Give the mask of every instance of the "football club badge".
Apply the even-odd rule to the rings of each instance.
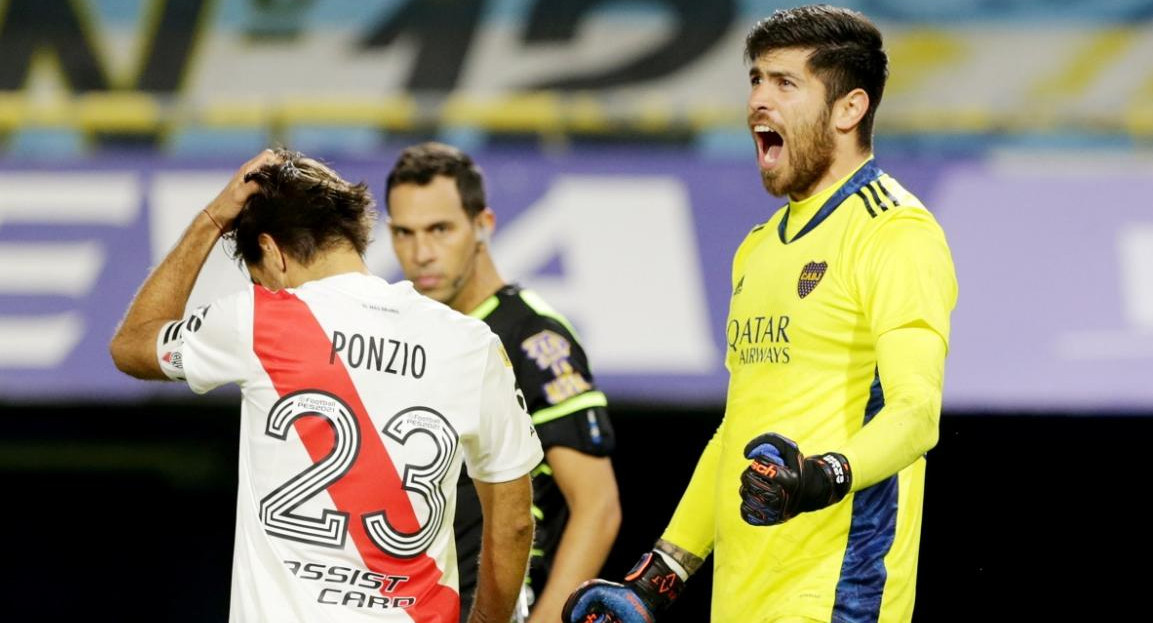
[[[800,298],[805,298],[815,289],[827,271],[827,262],[809,262],[802,270],[798,281],[797,292]]]

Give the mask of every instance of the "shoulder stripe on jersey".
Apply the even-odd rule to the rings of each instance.
[[[863,190],[858,190],[855,195],[859,197],[871,217],[875,218],[877,215],[871,204],[869,200],[862,191]]]
[[[459,610],[459,596],[451,588],[439,583],[444,574],[427,552],[408,558],[393,557],[377,546],[367,531],[365,518],[387,510],[387,521],[401,530],[412,531],[420,524],[396,466],[375,427],[348,371],[339,359],[329,365],[332,343],[307,304],[291,293],[283,291],[274,293],[257,287],[255,294],[253,349],[280,397],[305,389],[325,391],[341,398],[353,412],[361,435],[357,458],[342,478],[327,489],[338,511],[350,515],[348,533],[367,568],[378,573],[409,576],[406,588],[419,597],[417,603],[406,611],[417,623],[444,621],[446,612],[455,621]],[[333,449],[331,427],[317,418],[305,416],[292,423],[312,460],[319,462]]]
[[[895,196],[883,185],[879,179],[875,183],[876,185],[891,202],[892,202],[893,206],[898,207],[901,205]]]
[[[876,206],[879,207],[881,211],[887,211],[889,208],[888,204],[882,200],[874,187],[872,184],[865,186],[865,191],[866,189],[875,201]]]
[[[567,319],[553,308],[533,291],[526,289],[522,289],[519,293],[519,297],[535,312],[540,315],[553,319],[565,327],[574,338],[578,337],[576,330]]]
[[[500,305],[500,301],[495,294],[484,301],[467,315],[482,320],[486,318]]]
[[[568,399],[556,405],[539,410],[531,415],[533,424],[537,425],[563,417],[584,409],[596,407],[607,407],[607,398],[603,392],[597,391],[590,391]]]

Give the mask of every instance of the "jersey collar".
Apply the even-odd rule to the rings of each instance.
[[[797,240],[814,229],[829,216],[842,204],[844,200],[865,186],[873,182],[884,174],[873,158],[870,158],[837,189],[823,204],[813,217],[790,240],[787,236],[787,225],[790,212],[787,210],[779,223],[778,230],[780,240],[785,245]]]

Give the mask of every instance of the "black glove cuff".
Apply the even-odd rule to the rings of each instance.
[[[661,613],[675,601],[683,588],[685,583],[675,571],[666,563],[661,555],[655,551],[650,551],[644,555],[638,563],[625,577],[626,584],[632,587],[637,594],[654,615]]]
[[[806,512],[821,509],[840,501],[847,495],[851,488],[852,480],[852,471],[847,459],[839,453],[827,453],[822,455],[805,458],[803,469],[800,498],[798,502],[798,512]]]

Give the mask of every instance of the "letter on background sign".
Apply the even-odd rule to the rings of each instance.
[[[688,192],[680,180],[667,176],[590,176],[559,175],[546,195],[497,233],[493,253],[504,276],[529,286],[574,323],[596,373],[711,373],[719,356],[710,337],[710,321]],[[557,262],[561,274],[541,274],[541,269]]]
[[[1153,223],[1129,226],[1120,232],[1118,242],[1122,275],[1124,312],[1127,319],[1134,328],[1147,332],[1153,332]]]
[[[75,309],[43,314],[9,313],[0,311],[0,368],[50,369],[58,366],[72,353],[89,327],[80,309],[106,266],[106,250],[99,240],[94,238],[64,241],[11,240],[0,243],[0,296],[22,297],[61,297],[74,302]],[[135,220],[139,207],[139,181],[134,173],[70,173],[25,171],[0,173],[0,225],[23,224],[40,226],[71,225],[125,225]]]

